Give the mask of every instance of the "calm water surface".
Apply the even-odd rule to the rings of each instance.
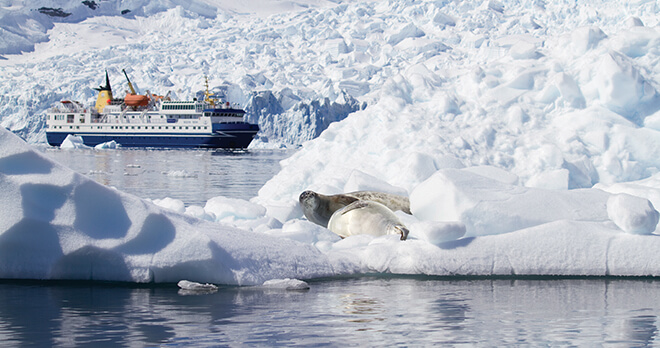
[[[57,148],[48,147],[42,149],[47,156],[103,184],[115,187],[123,191],[132,193],[142,198],[157,199],[168,197],[182,200],[185,204],[203,205],[212,197],[223,196],[248,200],[256,196],[259,189],[280,170],[279,162],[293,154],[295,150],[254,150],[246,152],[233,152],[222,150],[188,150],[174,149],[150,150],[132,149],[110,150],[78,149],[65,150]]]
[[[311,281],[309,291],[268,290],[256,287],[226,287],[214,293],[192,295],[181,291],[173,284],[145,288],[113,284],[14,282],[0,282],[0,342],[5,346],[132,346],[309,346],[428,346],[432,345],[465,346],[659,346],[660,279],[451,279],[365,276]],[[203,205],[208,199],[219,195],[247,199],[255,196],[260,187],[280,169],[278,162],[294,153],[283,151],[253,151],[239,154],[220,151],[145,150],[62,150],[45,148],[46,155],[100,182],[145,198],[177,198],[188,204]]]
[[[353,279],[338,279],[310,282],[311,289],[307,291],[268,290],[261,288],[224,288],[212,294],[189,295],[179,291],[176,287],[134,288],[107,285],[63,284],[56,285],[17,283],[0,284],[0,338],[5,345],[68,346],[263,346],[295,345],[300,346],[428,346],[441,344],[452,346],[640,346],[657,345],[660,285],[658,281],[602,279],[525,280],[458,280],[362,277]]]

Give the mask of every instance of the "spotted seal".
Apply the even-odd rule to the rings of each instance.
[[[299,202],[305,216],[308,220],[324,227],[327,227],[330,217],[338,210],[356,201],[370,201],[379,203],[384,205],[393,211],[400,210],[411,215],[410,204],[408,197],[398,195],[372,191],[359,191],[343,194],[325,195],[308,190],[301,193],[299,198]]]

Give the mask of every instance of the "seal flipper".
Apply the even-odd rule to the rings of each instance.
[[[400,234],[401,236],[400,240],[404,241],[407,239],[409,232],[409,231],[405,226],[401,225],[395,225],[391,227],[398,232],[395,234]]]
[[[369,205],[369,201],[360,201],[358,200],[346,206],[341,212],[342,216],[343,215],[353,210],[367,207]]]
[[[330,196],[332,198],[328,204],[328,209],[331,215],[336,211],[345,207],[355,202],[359,201],[359,199],[351,196],[340,194],[336,194],[338,195]]]

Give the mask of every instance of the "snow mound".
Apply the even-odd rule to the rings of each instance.
[[[446,169],[439,171],[424,182],[417,186],[410,196],[411,210],[418,219],[429,221],[459,221],[466,224],[466,236],[479,236],[506,233],[561,219],[567,219],[579,221],[604,221],[608,219],[607,208],[608,194],[597,190],[577,190],[563,191],[522,187],[504,183],[460,169]]]
[[[650,234],[654,232],[658,224],[659,214],[651,202],[646,199],[626,194],[617,194],[610,197],[607,202],[607,211],[610,218],[617,226],[627,233],[638,234]]]

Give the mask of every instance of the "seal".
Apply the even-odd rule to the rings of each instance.
[[[372,191],[359,191],[343,194],[325,195],[308,190],[301,193],[299,197],[299,202],[305,216],[308,220],[324,227],[327,227],[330,217],[338,210],[354,202],[362,200],[377,202],[382,204],[394,211],[399,210],[411,215],[409,199],[404,196]]]
[[[350,236],[360,234],[366,234],[376,236],[388,235],[392,234],[401,236],[399,240],[406,240],[409,231],[389,208],[382,204],[374,201],[359,200],[352,203],[334,213],[329,220],[328,227],[332,232],[344,238]]]

